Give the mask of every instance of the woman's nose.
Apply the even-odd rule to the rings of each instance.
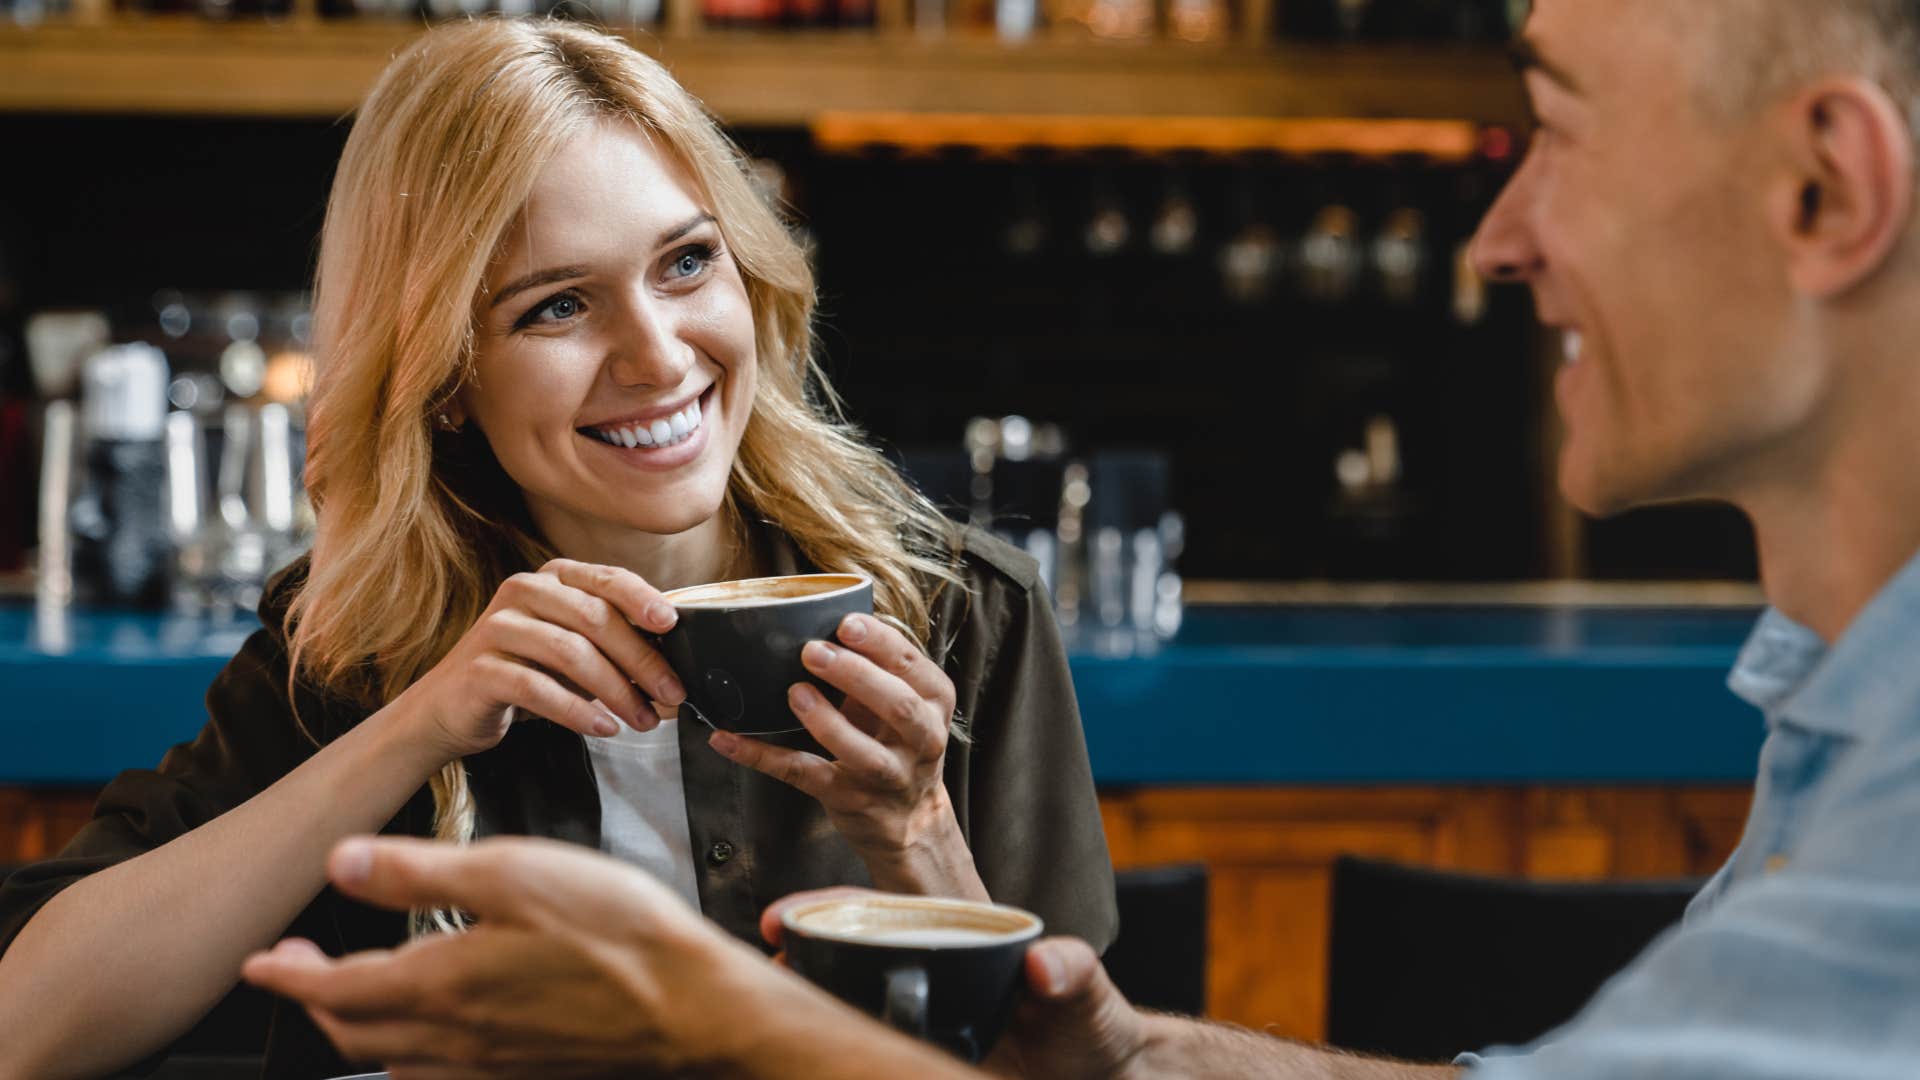
[[[677,386],[695,363],[695,349],[681,335],[678,321],[671,310],[645,300],[637,300],[628,305],[609,347],[605,365],[611,378],[621,387]]]

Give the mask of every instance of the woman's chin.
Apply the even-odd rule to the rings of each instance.
[[[677,492],[671,501],[671,509],[666,506],[649,507],[648,512],[623,519],[621,523],[638,531],[664,536],[674,536],[693,530],[710,521],[719,513],[724,501],[724,487],[706,498]]]

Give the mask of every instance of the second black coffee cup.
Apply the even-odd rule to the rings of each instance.
[[[790,908],[782,914],[783,946],[793,969],[805,978],[906,1033],[943,1047],[965,1060],[978,1062],[990,1051],[1007,1026],[1021,990],[1025,953],[1044,928],[1041,920],[1029,912],[1002,905],[941,898],[880,894],[830,897]]]
[[[850,614],[872,614],[872,582],[851,574],[810,574],[731,581],[675,589],[664,594],[679,614],[675,628],[657,638],[659,648],[684,685],[690,710],[714,728],[745,734],[770,734],[798,730],[800,725],[788,702],[788,690],[796,683],[811,682],[831,700],[839,700],[841,693],[810,674],[800,657],[808,640],[835,640],[839,624]]]

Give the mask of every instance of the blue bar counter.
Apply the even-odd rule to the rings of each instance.
[[[1072,662],[1096,779],[1104,786],[1151,785],[1744,783],[1751,780],[1763,731],[1760,715],[1725,689],[1725,676],[1757,612],[1742,609],[1452,605],[1371,607],[1252,606],[1191,608],[1178,637],[1162,645],[1070,634]],[[125,767],[153,767],[169,745],[191,738],[204,721],[203,693],[215,674],[256,625],[250,616],[227,619],[85,610],[45,612],[0,605],[0,785],[98,785]]]

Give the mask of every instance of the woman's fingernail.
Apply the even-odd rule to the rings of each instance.
[[[741,742],[732,732],[716,731],[710,739],[710,745],[718,752],[725,756],[732,757],[739,747]]]
[[[816,666],[825,666],[830,664],[836,659],[838,652],[834,647],[823,641],[813,641],[806,644],[804,659]]]
[[[677,620],[677,613],[671,604],[664,601],[655,601],[648,606],[645,613],[648,624],[657,630],[663,632],[673,626]]]
[[[677,706],[685,701],[686,693],[684,686],[676,677],[670,676],[661,682],[655,697],[666,704]]]
[[[839,636],[844,641],[850,644],[856,644],[867,637],[868,629],[865,618],[858,615],[849,615],[842,622]]]
[[[330,867],[333,880],[342,885],[357,885],[363,883],[370,875],[373,853],[371,846],[364,840],[345,840],[335,847]]]
[[[591,728],[592,733],[601,737],[611,737],[619,732],[619,723],[610,715],[603,714],[595,718]]]
[[[790,692],[790,696],[793,706],[798,709],[806,709],[810,710],[818,707],[823,703],[823,699],[817,690],[809,684],[801,683],[795,685]]]

